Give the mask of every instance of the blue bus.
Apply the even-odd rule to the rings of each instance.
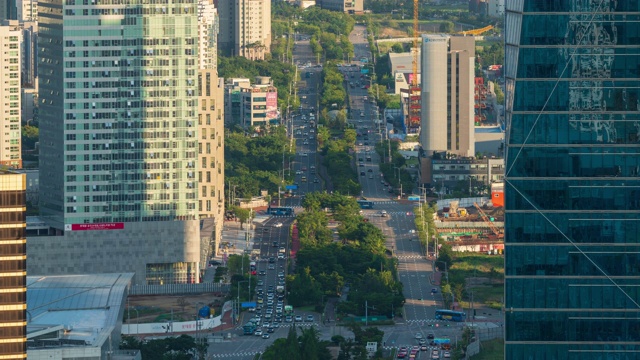
[[[294,209],[291,207],[269,207],[267,210],[267,214],[274,215],[281,215],[290,216],[294,215]]]
[[[436,310],[435,315],[436,320],[448,320],[450,321],[461,322],[465,321],[466,317],[466,313],[462,312],[449,310],[439,309],[440,310]]]
[[[357,202],[361,209],[372,209],[374,204],[373,203],[372,201],[362,200],[358,200]]]

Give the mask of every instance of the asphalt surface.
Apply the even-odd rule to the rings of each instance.
[[[387,348],[418,345],[418,337],[426,338],[430,333],[437,338],[448,337],[454,342],[462,324],[438,322],[434,320],[436,309],[441,307],[442,301],[439,289],[434,295],[431,291],[435,286],[430,283],[430,275],[433,271],[431,262],[426,260],[415,231],[413,204],[392,198],[380,174],[379,168],[380,158],[374,150],[375,143],[384,138],[385,124],[375,122],[379,117],[375,104],[371,103],[364,85],[369,84],[368,76],[360,73],[361,58],[370,56],[364,26],[357,25],[349,37],[354,46],[356,66],[344,66],[340,69],[347,75],[346,86],[350,101],[349,121],[353,123],[361,135],[357,140],[355,165],[362,188],[362,196],[374,202],[374,209],[362,211],[372,223],[381,228],[387,240],[387,246],[399,260],[398,273],[403,284],[406,302],[401,315],[395,318],[396,325],[381,327],[385,334],[382,346]],[[301,80],[296,89],[303,105],[292,112],[292,130],[296,145],[296,155],[290,169],[295,175],[295,182],[298,187],[296,196],[280,199],[280,205],[293,207],[299,213],[301,196],[309,192],[320,191],[324,188],[325,180],[320,175],[317,150],[316,132],[311,132],[310,116],[313,112],[316,125],[318,117],[318,93],[320,77],[322,68],[317,66],[308,41],[297,41],[294,50],[294,61],[298,63]],[[265,292],[269,285],[276,287],[281,261],[275,260],[275,269],[268,269],[268,258],[276,256],[280,245],[285,246],[288,255],[288,231],[294,217],[273,217],[257,227],[253,248],[261,250],[258,271],[264,270],[266,274],[258,277],[263,280]],[[241,329],[235,329],[231,340],[212,344],[209,350],[213,358],[226,358],[251,359],[278,338],[286,337],[290,324],[284,324],[267,339],[256,336],[243,336]],[[318,326],[321,339],[327,340],[334,335],[353,337],[346,329],[330,324],[321,324],[317,313],[315,323],[302,323],[306,326]],[[431,352],[419,352],[419,358],[428,358]],[[317,167],[314,175],[311,170],[311,165]],[[381,210],[387,211],[387,216],[381,216]],[[278,247],[272,245],[274,241],[278,241]],[[360,158],[364,159],[360,167]]]

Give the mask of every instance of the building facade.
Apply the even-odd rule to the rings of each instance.
[[[218,47],[224,54],[232,56],[242,56],[252,60],[264,60],[266,54],[270,52],[271,40],[271,0],[244,0],[222,1],[217,2],[220,19],[220,31],[218,43]]]
[[[198,0],[185,0],[160,6],[154,2],[135,0],[125,2],[66,0],[62,5],[56,0],[41,0],[39,26],[39,71],[40,175],[48,180],[40,183],[40,216],[50,227],[54,236],[35,238],[31,248],[34,261],[29,265],[34,274],[62,274],[119,271],[135,272],[135,283],[170,283],[197,282],[201,265],[199,173],[202,161],[222,167],[220,131],[209,130],[206,121],[200,126],[201,100],[207,100],[207,111],[218,116],[217,108],[211,109],[216,97],[212,88],[219,88],[216,68],[200,68],[199,45]],[[200,157],[199,149],[202,132],[206,127],[208,137],[215,133],[215,154]]]
[[[419,167],[420,177],[422,185],[430,188],[434,187],[447,189],[451,191],[457,187],[463,182],[471,188],[475,194],[480,188],[487,190],[492,183],[504,180],[504,159],[498,158],[491,158],[455,157],[457,156],[448,157],[443,153],[439,153],[431,157],[419,157],[420,166]]]
[[[218,18],[214,5],[208,0],[200,0],[199,7],[199,48],[198,55],[199,59],[198,80],[199,109],[198,114],[198,183],[199,187],[198,210],[200,219],[214,218],[214,248],[212,252],[216,252],[221,238],[224,219],[223,215],[224,201],[224,80],[218,78],[217,65],[217,50]]]
[[[428,155],[436,151],[445,151],[462,156],[475,156],[474,139],[474,90],[475,40],[473,36],[454,36],[439,34],[437,35],[422,35],[421,66],[421,87],[422,91],[421,108],[421,121],[420,142],[423,149]]]
[[[38,0],[16,0],[17,19],[23,22],[38,22]]]
[[[640,93],[638,87],[640,62],[638,42],[640,6],[636,1],[528,1],[506,0],[505,59],[507,137],[505,187],[505,360],[542,359],[640,359],[640,259],[638,255],[640,234],[640,158],[637,154],[640,143]]]
[[[249,79],[229,79],[225,87],[225,113],[227,117],[225,121],[229,124],[238,124],[244,127],[256,126],[257,127],[265,127],[278,124],[280,120],[277,101],[278,97],[277,89],[273,84],[271,78],[258,76],[255,80],[254,84],[250,84]]]
[[[0,134],[0,165],[16,168],[22,168],[21,139],[21,80],[20,47],[22,36],[22,32],[16,20],[5,20],[0,22],[0,48],[4,50],[0,52],[0,93]]]
[[[335,11],[345,12],[351,14],[362,14],[364,10],[364,0],[316,0],[316,5],[321,7],[323,9]]]
[[[27,351],[27,317],[26,294],[27,283],[26,264],[26,176],[0,169],[0,255],[0,304],[0,326],[2,333],[0,344],[0,356],[4,359],[26,359]]]

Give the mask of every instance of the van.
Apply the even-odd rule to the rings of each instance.
[[[302,176],[301,181],[303,182],[307,182],[307,180],[306,176]]]

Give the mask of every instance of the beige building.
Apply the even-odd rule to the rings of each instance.
[[[254,84],[250,84],[249,79],[229,79],[225,87],[225,111],[226,117],[225,121],[229,124],[238,124],[244,127],[254,126],[259,127],[265,127],[278,124],[280,119],[277,102],[278,98],[277,88],[274,86],[271,78],[258,76],[255,80]]]
[[[22,168],[21,139],[21,69],[20,48],[22,32],[16,20],[9,21],[5,20],[0,23],[0,67],[0,111],[0,165],[4,165],[16,168]]]
[[[364,9],[364,0],[317,0],[316,4],[322,8],[328,10],[345,12],[351,14],[359,14],[363,13]]]
[[[473,36],[454,36],[439,34],[438,35],[422,35],[421,68],[421,87],[422,91],[421,108],[421,123],[420,142],[423,150],[429,155],[437,151],[446,151],[461,156],[475,156],[474,129],[474,86],[475,40]]]
[[[224,205],[224,80],[218,78],[217,63],[217,50],[218,20],[215,7],[210,0],[199,0],[199,71],[198,81],[199,97],[198,130],[199,141],[198,146],[198,183],[199,187],[198,210],[200,219],[214,218],[214,254],[219,246],[222,233]]]
[[[220,32],[218,42],[218,47],[224,54],[235,56],[243,56],[252,60],[263,60],[266,54],[270,52],[271,40],[271,0],[219,0],[217,4],[220,16]]]

